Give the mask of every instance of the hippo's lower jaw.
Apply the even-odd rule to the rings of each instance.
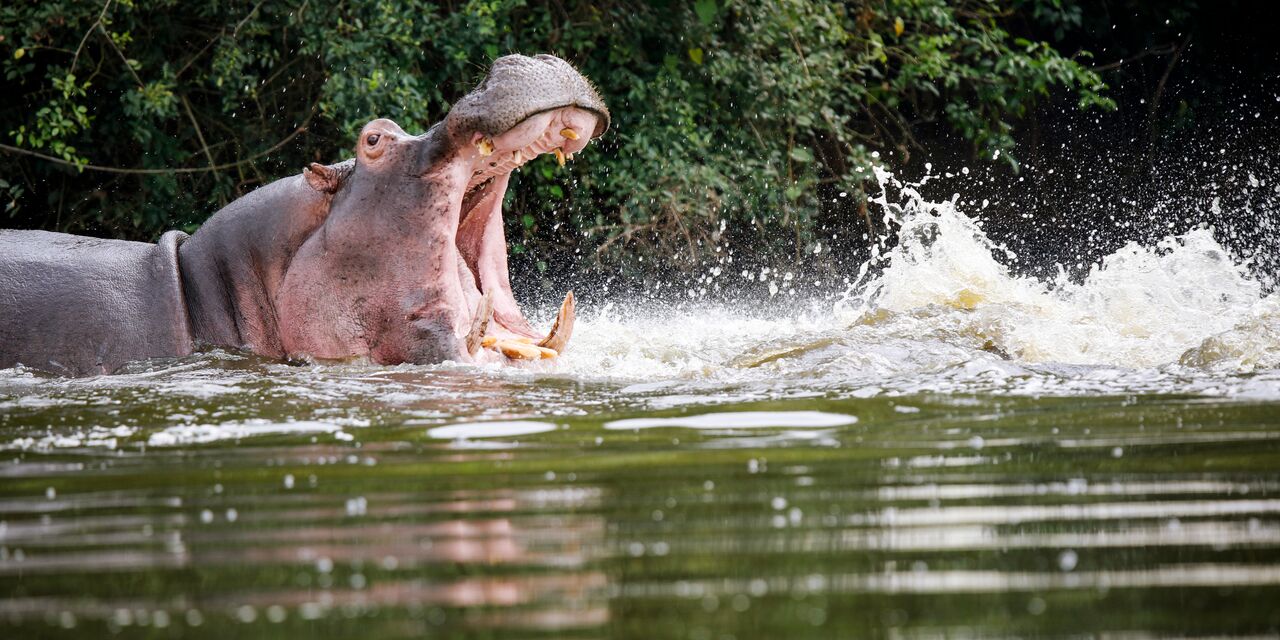
[[[567,295],[555,323],[548,334],[542,336],[532,328],[516,304],[510,282],[501,208],[512,171],[540,156],[551,154],[561,166],[588,145],[599,123],[598,115],[571,105],[534,114],[503,133],[492,137],[477,133],[459,153],[458,161],[467,170],[469,178],[460,206],[456,245],[466,269],[458,274],[464,298],[475,303],[475,311],[465,342],[469,354],[478,359],[487,359],[479,350],[487,349],[511,359],[534,359],[554,357],[564,348],[572,334],[575,315],[575,303],[572,291]]]

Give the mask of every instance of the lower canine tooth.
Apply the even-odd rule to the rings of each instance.
[[[485,156],[486,157],[494,153],[495,147],[492,141],[486,138],[483,138],[475,144],[481,156]]]
[[[494,336],[485,336],[481,342],[481,346],[485,348],[489,348],[494,346],[498,339]]]
[[[576,315],[576,303],[573,293],[569,292],[566,297],[551,329],[548,334],[542,341],[538,342],[537,346],[551,349],[558,353],[563,352],[572,334]]]
[[[465,345],[469,354],[474,355],[482,346],[487,346],[484,342],[487,338],[483,337],[493,314],[492,296],[490,292],[486,292],[478,304],[471,326],[465,339]]]
[[[524,359],[535,360],[547,357],[555,357],[543,355],[544,348],[518,342],[511,340],[497,341],[495,346],[501,352],[509,358],[516,359]]]
[[[561,167],[565,166],[566,159],[563,150],[560,148],[555,148],[553,152],[556,158],[557,164]]]

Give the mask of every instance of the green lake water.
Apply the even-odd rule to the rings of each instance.
[[[0,384],[0,638],[131,637],[248,638],[566,637],[701,638],[1273,635],[1280,632],[1280,402],[1155,393],[1026,396],[992,393],[863,393],[765,382],[724,385],[720,395],[689,385],[586,382],[561,375],[423,368],[295,367],[217,355],[120,376],[72,382],[16,372]]]

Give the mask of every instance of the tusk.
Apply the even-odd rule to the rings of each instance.
[[[487,348],[493,347],[497,343],[497,338],[494,336],[485,336],[481,342],[482,347]]]
[[[510,359],[521,359],[536,360],[551,356],[544,355],[543,348],[536,346],[526,344],[512,340],[502,340],[496,342],[495,347]]]
[[[476,143],[476,146],[481,156],[485,156],[486,157],[494,153],[495,147],[492,141],[487,138],[483,138]]]
[[[560,148],[555,148],[553,151],[557,162],[560,167],[564,167],[566,161],[564,151]]]
[[[470,355],[475,355],[483,345],[487,328],[493,314],[492,296],[490,292],[485,292],[477,307],[471,327],[466,337],[465,344]]]
[[[559,133],[565,138],[571,140],[576,140],[580,139],[580,135],[574,130],[570,128],[565,128]]]
[[[576,303],[573,292],[571,290],[566,296],[554,324],[546,337],[535,345],[537,346],[550,349],[558,353],[563,353],[572,333],[575,321]]]

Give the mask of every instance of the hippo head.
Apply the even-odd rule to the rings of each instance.
[[[356,142],[354,161],[328,166],[313,164],[303,173],[310,187],[330,199],[325,216],[299,244],[275,293],[274,308],[282,350],[289,355],[325,359],[367,357],[382,364],[457,361],[506,361],[513,358],[550,357],[563,348],[572,330],[575,303],[570,292],[549,335],[536,332],[527,322],[512,296],[501,210],[511,171],[547,153],[562,165],[609,128],[609,111],[591,84],[568,63],[556,57],[510,55],[495,61],[487,77],[423,135],[409,135],[389,119],[377,119],[365,125]]]

